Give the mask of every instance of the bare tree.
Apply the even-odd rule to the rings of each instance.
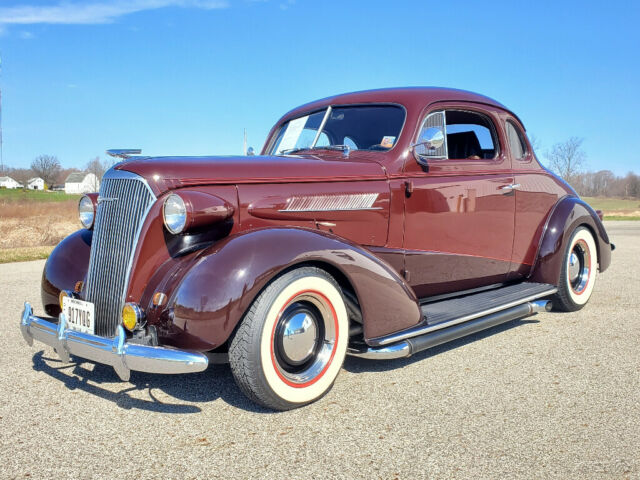
[[[528,135],[529,142],[533,151],[534,154],[539,151],[541,150],[541,144],[539,140],[535,135],[531,134]]]
[[[626,177],[622,180],[624,187],[624,192],[625,196],[630,196],[640,198],[640,177],[632,172],[629,172]]]
[[[109,168],[106,164],[106,162],[102,162],[99,157],[95,157],[93,160],[89,161],[86,167],[86,171],[95,175],[95,182],[93,186],[95,192],[99,187],[99,182],[101,181],[102,177],[108,168]]]
[[[557,143],[545,155],[548,159],[550,168],[560,175],[566,181],[570,183],[582,170],[586,164],[586,155],[581,147],[583,139],[576,137],[572,137],[564,142]]]
[[[6,170],[6,174],[15,180],[22,185],[24,190],[27,186],[28,180],[34,177],[34,173],[31,169],[17,168],[11,168]]]
[[[61,169],[61,165],[57,157],[50,155],[40,155],[33,160],[31,164],[31,168],[37,176],[43,179],[47,187],[51,187],[54,183]]]

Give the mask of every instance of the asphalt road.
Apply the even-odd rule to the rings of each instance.
[[[0,478],[367,478],[640,478],[640,222],[612,222],[606,226],[616,247],[611,268],[599,276],[592,299],[585,309],[573,314],[547,313],[510,323],[406,359],[378,363],[349,357],[330,395],[310,406],[287,413],[266,412],[247,401],[236,387],[227,366],[214,366],[201,374],[174,377],[133,373],[130,382],[121,382],[110,368],[86,363],[62,365],[49,347],[27,347],[18,329],[23,300],[29,300],[41,314],[38,290],[43,261],[0,265]]]

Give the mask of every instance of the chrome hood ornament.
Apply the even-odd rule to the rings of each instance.
[[[142,150],[140,149],[110,149],[105,151],[108,155],[116,158],[120,158],[124,160],[128,159],[131,155],[137,155],[141,154]]]

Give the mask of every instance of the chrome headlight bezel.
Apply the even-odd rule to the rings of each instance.
[[[96,212],[95,205],[93,201],[88,195],[84,195],[80,200],[78,206],[78,213],[80,222],[84,228],[89,229],[93,227],[95,220]]]
[[[163,216],[163,221],[166,229],[171,233],[175,235],[182,233],[185,229],[188,217],[187,208],[184,201],[180,195],[170,193],[164,201],[162,210]]]

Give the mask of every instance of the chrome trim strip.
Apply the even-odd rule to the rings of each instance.
[[[449,321],[430,326],[427,324],[422,324],[407,330],[385,336],[372,339],[367,342],[369,345],[377,347],[387,345],[449,327],[513,307],[530,302],[539,298],[553,294],[557,292],[557,287],[552,287],[542,292],[520,299],[488,309],[461,317]]]
[[[371,207],[379,197],[379,193],[354,193],[352,194],[305,195],[290,197],[284,209],[279,210],[279,212],[313,212],[344,211],[379,210],[383,207]]]
[[[298,212],[302,213],[311,212],[328,212],[351,211],[359,211],[382,210],[382,207],[372,207],[368,208],[347,208],[325,209],[319,209],[297,210],[292,210],[282,209],[277,211],[282,213],[293,212]]]
[[[150,373],[171,374],[193,373],[204,371],[208,366],[208,359],[206,355],[198,352],[168,348],[127,343],[123,327],[119,325],[115,337],[109,338],[83,333],[66,328],[66,319],[64,314],[60,313],[58,325],[34,315],[29,303],[26,301],[20,323],[21,332],[27,344],[32,345],[34,339],[53,347],[64,362],[69,362],[71,355],[112,366],[122,381],[128,381],[132,370]]]

